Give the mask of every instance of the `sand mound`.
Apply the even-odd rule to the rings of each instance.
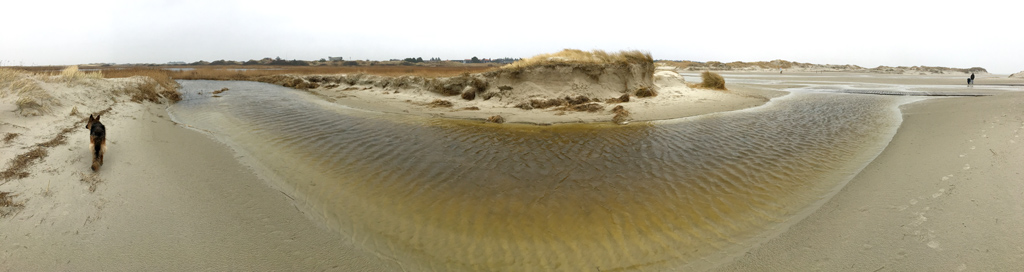
[[[653,75],[656,86],[665,87],[685,86],[686,83],[684,79],[681,75],[674,71],[664,70],[659,70]]]
[[[1015,73],[1010,75],[1009,78],[1024,78],[1024,71],[1019,71],[1021,72]]]

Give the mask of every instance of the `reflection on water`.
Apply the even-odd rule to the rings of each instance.
[[[248,82],[182,81],[186,99],[170,108],[175,120],[210,132],[251,156],[278,177],[276,184],[327,224],[351,237],[355,243],[415,270],[477,270],[530,271],[535,270],[702,269],[742,248],[787,220],[816,207],[877,155],[891,138],[900,122],[897,98],[867,95],[800,93],[781,98],[759,108],[683,119],[625,126],[601,125],[559,125],[545,127],[433,119],[361,112],[330,104],[304,93],[267,84]],[[231,88],[219,98],[197,95],[197,90],[215,90],[224,87]]]

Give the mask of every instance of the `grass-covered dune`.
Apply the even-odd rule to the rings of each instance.
[[[600,97],[627,94],[634,95],[638,90],[643,92],[654,89],[653,76],[655,68],[653,59],[649,53],[635,50],[610,53],[601,50],[585,51],[573,49],[566,49],[559,52],[539,55],[510,64],[493,71],[482,73],[492,85],[512,87],[511,91],[522,90],[530,92],[537,91],[551,94],[555,96],[578,95]]]

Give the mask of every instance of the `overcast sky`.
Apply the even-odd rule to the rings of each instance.
[[[412,57],[449,59],[523,57],[569,48],[613,51],[638,49],[651,52],[655,59],[710,61],[756,61],[780,59],[823,64],[854,64],[867,67],[928,65],[964,68],[983,67],[994,73],[1007,74],[1024,70],[1024,21],[1021,16],[1023,2],[1017,1],[775,1],[549,1],[304,1],[5,1],[0,9],[0,65],[51,65],[93,63],[165,63],[171,61],[247,60],[268,57],[313,60],[330,56],[377,60]]]

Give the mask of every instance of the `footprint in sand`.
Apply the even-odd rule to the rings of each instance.
[[[970,146],[972,147],[969,149],[974,150],[977,148],[975,146]]]
[[[916,205],[918,202],[918,200],[916,199],[912,199],[908,202],[912,205]]]
[[[965,167],[964,165],[963,170],[968,170],[970,169],[970,165],[969,164],[965,164]]]
[[[936,198],[943,195],[946,190],[945,188],[941,188],[943,189],[939,189],[937,193],[933,194],[932,193],[932,198]]]
[[[940,245],[940,243],[934,240],[927,243],[927,246],[933,249],[938,249]]]
[[[960,154],[959,157],[962,158],[966,156],[965,154]]]

